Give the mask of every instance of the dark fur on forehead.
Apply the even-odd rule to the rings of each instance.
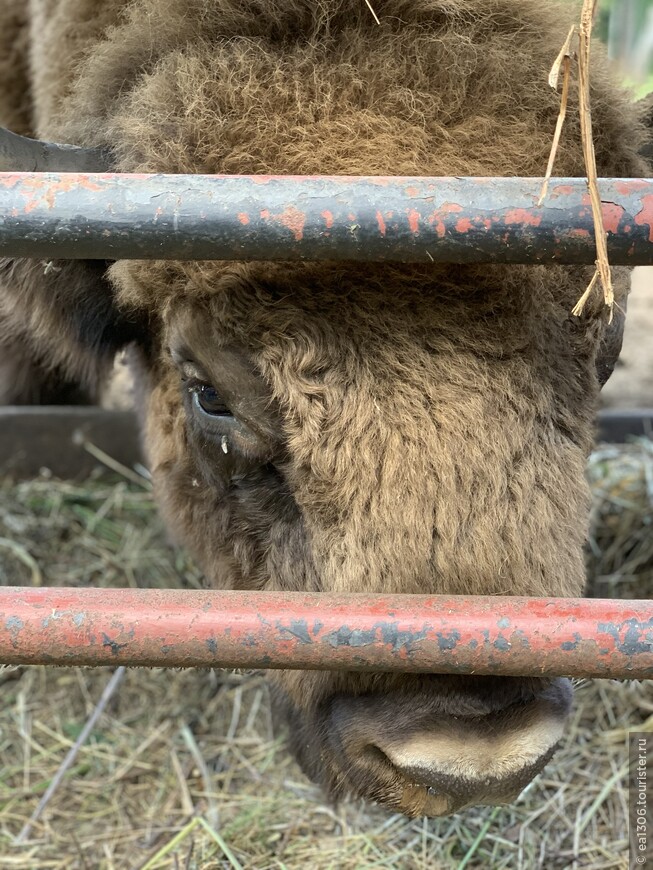
[[[518,0],[379,0],[375,8],[382,22],[379,27],[363,2],[292,0],[272,3],[196,0],[181,4],[173,0],[141,0],[128,6],[121,0],[60,0],[58,16],[45,16],[34,31],[39,50],[34,52],[39,133],[61,141],[114,146],[121,168],[173,172],[528,175],[544,173],[560,99],[547,83],[547,73],[565,38],[573,12],[569,5]],[[593,69],[592,111],[600,175],[632,175],[643,135],[627,102],[618,98],[600,62]],[[584,174],[573,94],[555,169],[561,175]],[[73,33],[62,31],[67,17],[85,21]]]

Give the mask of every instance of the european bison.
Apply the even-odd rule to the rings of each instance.
[[[598,295],[579,319],[569,313],[592,275],[586,268],[191,262],[58,262],[3,261],[0,273],[5,345],[36,366],[30,376],[81,381],[91,393],[118,349],[129,344],[138,387],[138,411],[161,510],[174,536],[191,550],[213,584],[243,589],[576,596],[584,589],[583,546],[589,513],[584,475],[598,393],[618,354],[622,322],[610,325]],[[574,14],[571,5],[535,0],[372,0],[380,24],[361,0],[2,0],[0,123],[34,137],[102,149],[115,170],[139,172],[456,175],[542,175],[560,105],[546,78]],[[408,814],[442,815],[472,805],[511,801],[551,757],[562,733],[572,696],[567,680],[284,671],[269,676],[278,707],[289,723],[292,747],[304,770],[336,797],[354,793]],[[627,100],[598,66],[593,73],[592,99],[599,175],[643,176],[641,124]],[[585,174],[573,105],[555,169],[560,176]],[[614,269],[618,303],[625,304],[628,270]]]

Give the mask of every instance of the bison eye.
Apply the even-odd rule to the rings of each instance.
[[[231,412],[218,392],[214,387],[209,384],[201,383],[188,388],[193,395],[193,403],[199,411],[209,416],[230,417],[232,416]]]

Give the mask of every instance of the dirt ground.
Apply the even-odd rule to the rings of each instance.
[[[601,394],[603,407],[611,409],[653,408],[653,267],[637,267],[633,273],[632,287],[629,299],[623,350],[617,368]]]

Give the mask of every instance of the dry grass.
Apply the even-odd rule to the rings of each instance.
[[[589,474],[594,494],[591,536],[588,557],[589,575],[592,579],[592,594],[598,597],[631,598],[651,598],[653,594],[653,440],[641,438],[626,446],[604,445],[595,451],[589,466]]]
[[[628,729],[653,730],[653,701],[644,684],[597,681],[579,686],[573,722],[560,753],[513,807],[480,808],[443,820],[411,821],[359,803],[331,807],[303,776],[272,729],[266,687],[261,675],[203,671],[132,670],[128,674],[25,845],[14,842],[97,702],[109,677],[107,670],[38,668],[0,672],[3,700],[0,710],[0,867],[5,868],[78,868],[82,870],[154,868],[307,868],[355,870],[362,868],[491,868],[626,868],[626,742]],[[149,492],[130,483],[98,477],[81,485],[40,480],[0,487],[0,578],[6,583],[201,586],[201,577],[182,555],[167,547]],[[596,453],[590,468],[596,499],[590,567],[597,576],[594,593],[650,597],[653,545],[649,527],[653,513],[653,444],[642,441],[625,448],[606,447]]]

